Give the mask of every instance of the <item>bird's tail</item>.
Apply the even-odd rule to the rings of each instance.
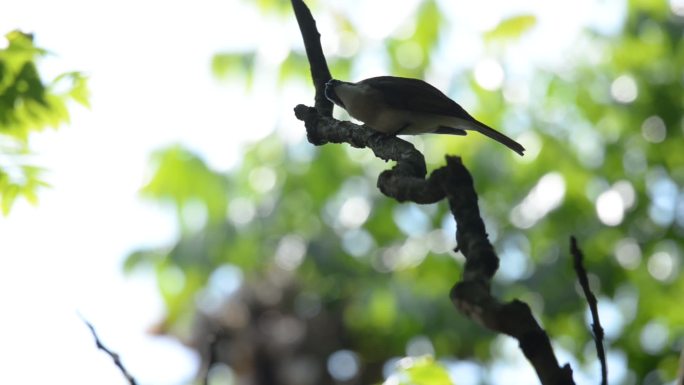
[[[523,157],[525,148],[520,144],[514,140],[498,131],[482,123],[478,122],[475,129],[484,135],[499,142],[500,143],[508,147]]]

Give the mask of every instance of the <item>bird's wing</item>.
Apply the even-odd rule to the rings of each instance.
[[[443,134],[456,135],[463,136],[467,135],[467,133],[464,129],[449,127],[442,126],[436,129],[433,133],[439,134]]]
[[[435,114],[458,117],[464,119],[474,119],[459,105],[439,90],[428,83],[418,79],[388,76],[381,76],[362,80],[359,84],[365,84],[379,91],[383,94],[385,102],[391,107],[403,110]]]

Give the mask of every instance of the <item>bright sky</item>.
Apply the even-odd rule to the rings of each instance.
[[[235,112],[228,107],[241,95],[212,79],[210,60],[213,53],[236,45],[238,36],[244,36],[237,18],[255,21],[256,15],[230,1],[171,2],[167,1],[120,1],[112,3],[84,1],[21,1],[4,8],[0,18],[2,34],[16,27],[36,33],[36,43],[55,53],[43,66],[50,76],[75,68],[91,75],[92,109],[75,108],[71,126],[34,137],[39,163],[50,169],[49,180],[53,188],[42,191],[38,208],[19,202],[8,218],[0,218],[0,300],[3,316],[0,337],[0,384],[42,383],[117,384],[125,383],[109,358],[96,350],[91,336],[78,317],[79,312],[94,324],[104,341],[123,356],[127,366],[143,384],[180,384],[194,374],[194,358],[182,350],[167,348],[172,342],[146,336],[144,330],[161,317],[162,309],[150,276],[129,279],[120,275],[122,258],[136,247],[166,244],[175,238],[174,219],[159,208],[140,202],[136,195],[144,180],[150,151],[176,141],[202,152],[217,167],[226,168],[239,158],[238,148],[250,134],[234,135],[242,128],[234,124]],[[271,120],[265,124],[266,132],[274,125]]]
[[[277,19],[260,16],[246,1],[230,0],[169,1],[164,0],[101,2],[82,0],[21,0],[4,6],[0,18],[0,34],[16,28],[35,33],[37,44],[56,54],[40,67],[50,77],[64,71],[79,70],[91,76],[92,109],[73,108],[72,125],[34,137],[38,163],[50,169],[48,180],[54,186],[41,192],[38,208],[19,201],[8,218],[0,218],[0,306],[3,312],[0,333],[0,384],[27,384],[56,383],[113,385],[126,383],[108,357],[97,351],[90,333],[78,317],[79,313],[93,323],[106,345],[118,352],[141,384],[184,384],[195,372],[195,357],[172,341],[147,336],[144,330],[161,317],[163,309],[149,275],[121,276],[122,258],[135,248],[167,244],[175,238],[174,219],[164,210],[139,200],[137,193],[144,182],[150,151],[178,141],[202,154],[216,168],[227,169],[240,159],[240,146],[271,131],[277,116],[289,132],[304,132],[291,115],[291,106],[311,99],[304,91],[286,92],[287,102],[261,90],[268,90],[275,76],[262,70],[253,96],[245,96],[242,90],[214,80],[209,67],[212,54],[231,48],[259,46],[266,67],[276,64],[291,40],[299,38],[293,22],[283,30]],[[554,28],[559,39],[570,36],[589,21],[581,15],[598,15],[623,3],[619,0],[579,1],[566,4],[529,0],[517,5],[521,10],[537,9],[543,28]],[[390,19],[373,16],[388,9],[403,10],[393,1],[363,1],[356,1],[359,25],[371,26],[361,32],[380,39],[396,27]],[[473,20],[472,30],[485,30],[513,11],[506,0],[467,3],[469,15],[458,20]],[[439,2],[458,15],[465,2],[443,1]],[[346,8],[348,1],[330,1],[331,7]],[[278,105],[268,114],[258,108],[263,105]],[[335,32],[324,25],[320,29]]]

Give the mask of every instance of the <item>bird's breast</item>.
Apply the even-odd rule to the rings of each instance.
[[[379,114],[380,108],[379,104],[374,101],[367,98],[359,98],[357,99],[353,99],[345,103],[346,110],[350,115],[356,119],[368,124],[377,120]]]

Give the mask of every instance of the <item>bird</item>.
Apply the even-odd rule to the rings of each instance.
[[[380,76],[362,80],[355,83],[332,79],[325,84],[325,97],[336,105],[343,108],[353,117],[372,129],[381,133],[391,135],[413,135],[427,133],[459,135],[466,135],[468,131],[476,131],[506,146],[522,156],[525,150],[522,145],[500,132],[475,119],[458,104],[435,87],[420,79],[389,76]]]

